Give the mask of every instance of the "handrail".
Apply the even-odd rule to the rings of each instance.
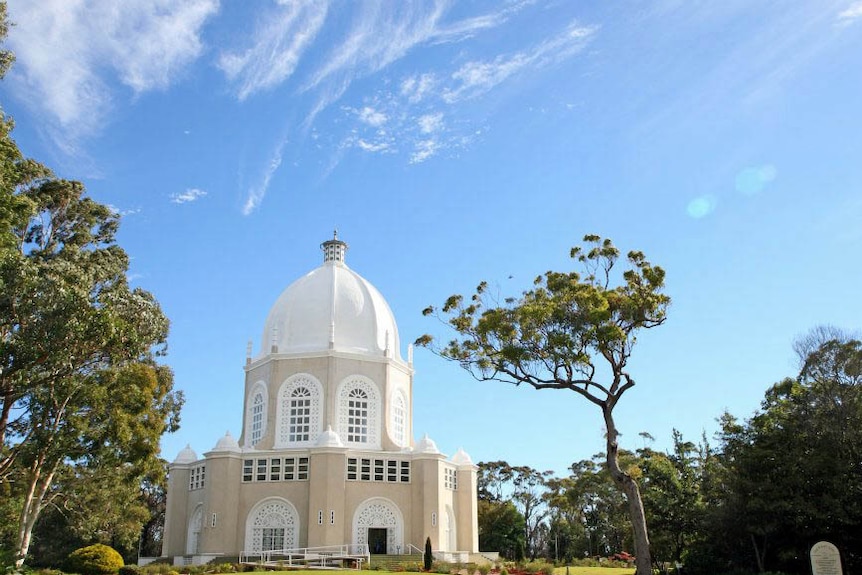
[[[244,551],[239,555],[240,563],[273,563],[273,557],[285,557],[287,566],[293,566],[295,561],[299,563],[307,563],[311,561],[320,561],[325,565],[327,559],[336,558],[356,559],[359,567],[364,561],[367,565],[370,561],[370,552],[367,544],[345,544],[326,546],[291,548],[285,548],[278,550],[270,550],[258,552],[250,552]]]
[[[421,549],[412,544],[408,543],[406,549],[409,552],[406,554],[411,554],[411,556],[415,550],[416,555],[417,554],[423,555],[424,551]]]

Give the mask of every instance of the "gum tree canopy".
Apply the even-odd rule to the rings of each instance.
[[[517,298],[507,298],[501,304],[489,294],[484,281],[468,301],[459,295],[450,296],[439,311],[431,306],[422,313],[439,317],[457,331],[457,337],[443,346],[437,345],[428,334],[415,341],[443,357],[457,362],[479,380],[495,380],[519,385],[525,383],[536,389],[563,389],[575,392],[601,409],[606,428],[606,462],[615,484],[625,493],[634,533],[637,575],[648,575],[651,571],[649,541],[641,496],[636,480],[619,462],[618,432],[613,415],[614,409],[624,393],[636,384],[626,368],[639,331],[662,325],[671,299],[663,293],[665,273],[662,268],[652,265],[640,251],[628,253],[629,268],[623,272],[617,286],[612,284],[618,276],[612,273],[621,253],[610,240],[590,235],[584,237],[584,248],[574,246],[570,256],[582,265],[584,273],[549,271],[534,280],[534,287]]]

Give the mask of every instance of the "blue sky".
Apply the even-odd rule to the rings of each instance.
[[[346,263],[379,288],[395,312],[403,346],[425,332],[449,335],[420,311],[486,280],[504,295],[518,295],[543,270],[569,268],[568,251],[586,232],[611,237],[621,250],[639,249],[665,270],[673,304],[666,325],[641,335],[630,367],[637,383],[617,408],[624,448],[642,447],[640,432],[649,432],[664,449],[675,426],[691,441],[716,430],[715,419],[726,409],[741,417],[752,414],[768,385],[795,372],[792,340],[817,324],[862,328],[862,113],[862,0],[721,1],[357,1],[77,0],[10,0],[10,45],[19,59],[2,84],[2,105],[16,120],[15,137],[23,150],[65,177],[83,180],[92,196],[124,214],[119,242],[130,253],[132,282],[155,293],[172,322],[168,361],[186,398],[182,429],[162,442],[169,460],[186,444],[206,452],[226,430],[240,435],[244,359],[248,339],[258,351],[266,314],[284,287],[323,261],[319,246],[335,229],[350,246]],[[603,450],[599,411],[573,394],[482,383],[425,350],[415,351],[414,436],[429,434],[448,455],[463,447],[476,461],[499,459],[563,473],[569,464]]]

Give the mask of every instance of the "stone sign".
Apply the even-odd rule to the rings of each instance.
[[[834,544],[824,541],[816,543],[811,549],[810,556],[813,575],[843,575],[840,556],[838,549]]]

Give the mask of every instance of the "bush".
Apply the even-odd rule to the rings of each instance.
[[[490,571],[490,565],[486,564],[482,564],[477,566],[477,569],[480,574],[481,575],[487,575]]]
[[[96,544],[75,550],[69,556],[67,562],[69,571],[86,575],[110,575],[117,574],[120,568],[124,566],[123,558],[116,550],[106,545],[100,544]]]
[[[141,570],[135,565],[125,565],[121,567],[118,571],[119,575],[141,575]]]
[[[431,542],[430,541],[430,537],[427,537],[426,539],[424,551],[423,556],[423,560],[424,568],[426,572],[431,570],[433,558]]]

